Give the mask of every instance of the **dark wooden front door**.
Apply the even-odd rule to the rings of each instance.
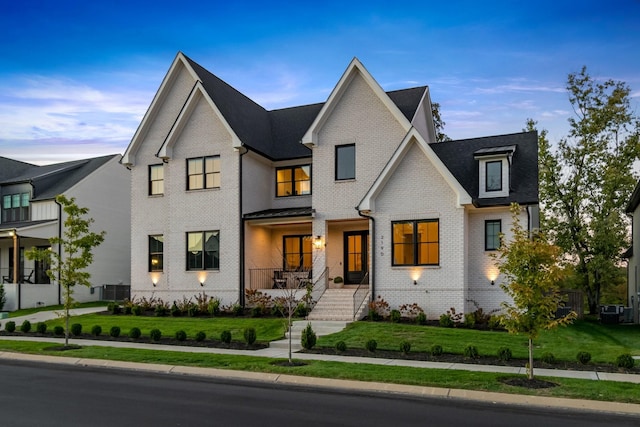
[[[358,284],[362,282],[368,271],[368,258],[369,236],[369,232],[365,230],[363,231],[352,231],[344,233],[344,250],[345,284]]]

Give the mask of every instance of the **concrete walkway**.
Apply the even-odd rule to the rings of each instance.
[[[534,404],[549,407],[592,410],[599,411],[640,414],[640,405],[584,400],[551,398],[426,387],[411,386],[303,377],[275,374],[265,374],[215,369],[153,364],[135,363],[65,357],[24,354],[0,351],[0,359],[15,360],[28,360],[55,363],[110,367],[148,371],[211,376],[240,379],[248,379],[300,385],[312,385],[342,389],[347,388],[364,391],[383,391],[424,396],[456,397],[477,400],[528,405]],[[294,358],[302,360],[315,360],[434,369],[458,370],[526,375],[524,367],[517,367],[405,360],[302,353],[296,353]],[[140,343],[125,341],[86,340],[72,338],[71,342],[78,345],[144,349],[198,353],[243,355],[272,358],[288,358],[288,348],[272,347],[256,351]],[[628,382],[631,388],[640,383],[640,375],[631,374],[545,369],[535,369],[536,375],[540,377],[551,377]],[[44,321],[57,317],[54,312],[39,312],[31,315],[1,320],[3,325],[9,320],[15,321],[17,326],[26,319],[32,322]],[[22,341],[34,341],[60,343],[61,338],[2,336],[0,339]],[[104,307],[75,309],[74,315],[103,311]]]

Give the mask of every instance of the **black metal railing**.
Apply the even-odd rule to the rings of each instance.
[[[355,318],[363,303],[364,303],[369,292],[369,272],[367,272],[362,279],[353,295],[353,319],[356,320]]]
[[[288,289],[305,288],[308,284],[312,283],[313,277],[312,269],[290,271],[279,268],[258,268],[249,270],[249,285],[248,289],[254,290],[265,289]]]

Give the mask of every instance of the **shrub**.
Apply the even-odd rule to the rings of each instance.
[[[108,311],[115,315],[119,314],[121,311],[121,310],[120,306],[116,303],[112,303],[114,302],[108,304]]]
[[[426,314],[423,312],[419,312],[416,317],[416,323],[419,325],[425,325],[427,321]]]
[[[240,304],[236,303],[231,307],[231,311],[234,316],[240,316],[244,314],[244,310],[242,306]]]
[[[45,334],[47,330],[47,324],[44,322],[38,322],[36,325],[36,331],[41,334]]]
[[[206,333],[204,331],[200,331],[195,334],[195,339],[197,342],[201,342],[204,341],[206,337]]]
[[[370,320],[374,320],[375,321],[380,320],[386,317],[389,313],[389,304],[379,295],[376,300],[369,302],[369,316]]]
[[[114,309],[115,304],[116,306],[115,302],[109,302],[107,306],[107,311],[113,313]]]
[[[5,326],[5,330],[10,333],[11,333],[15,332],[16,326],[15,321],[8,321]]]
[[[295,316],[298,317],[302,318],[306,317],[309,313],[309,309],[306,303],[301,303],[299,304],[298,304],[295,310]]]
[[[548,352],[546,352],[541,355],[541,361],[548,364],[552,364],[555,363],[555,357],[552,353]]]
[[[476,323],[476,319],[474,313],[468,313],[464,315],[464,321],[463,323],[466,328],[472,328],[474,327]]]
[[[312,329],[311,323],[308,323],[304,330],[302,332],[301,340],[301,344],[304,349],[310,350],[315,346],[317,339],[316,333]]]
[[[407,354],[410,352],[411,347],[411,343],[407,341],[403,341],[400,345],[400,351],[401,349],[402,353]]]
[[[209,302],[207,308],[208,313],[212,316],[218,316],[220,313],[220,299],[216,298],[212,298]]]
[[[20,327],[20,331],[24,333],[27,333],[31,331],[31,322],[28,320],[24,320]]]
[[[72,324],[70,330],[72,335],[75,336],[80,336],[82,333],[82,325],[77,323],[73,323],[75,324]]]
[[[399,323],[401,319],[401,314],[399,310],[395,309],[390,311],[390,318],[391,322],[395,323]]]
[[[256,333],[255,328],[249,327],[251,328],[248,328],[244,329],[243,334],[245,340],[248,345],[253,345],[256,340]]]
[[[221,341],[227,344],[229,344],[230,343],[232,339],[232,335],[230,331],[226,330],[224,330],[221,332],[220,339]]]
[[[464,356],[468,358],[475,359],[479,358],[479,354],[476,346],[470,345],[468,345],[464,350]]]
[[[140,338],[141,334],[141,330],[139,328],[135,327],[133,327],[129,332],[128,336],[132,339],[136,339]]]
[[[621,354],[616,358],[616,362],[615,363],[616,367],[624,369],[632,369],[635,363],[635,361],[631,355],[629,354]]]
[[[142,307],[139,305],[134,305],[131,310],[133,315],[138,316],[140,316],[142,313]]]
[[[345,342],[343,341],[338,341],[335,346],[336,350],[341,353],[347,350],[347,346]]]
[[[181,341],[185,341],[187,336],[186,332],[182,330],[178,330],[177,332],[176,330],[175,336],[176,340]]]
[[[158,304],[155,308],[155,315],[158,317],[162,317],[167,315],[168,310],[167,306],[166,306],[162,304]]]
[[[591,358],[591,354],[589,352],[583,351],[581,351],[577,353],[576,359],[582,364],[587,364],[590,362]]]
[[[450,314],[449,313],[445,313],[440,316],[439,321],[439,325],[442,327],[452,327],[454,326],[454,322]]]
[[[125,305],[123,308],[123,314],[127,315],[131,315],[132,313],[132,306],[130,305]]]
[[[365,348],[370,352],[375,352],[377,348],[377,341],[374,339],[369,339],[365,344]]]
[[[110,329],[109,335],[114,338],[118,338],[120,336],[121,332],[121,328],[118,326],[112,326]]]
[[[182,316],[181,315],[182,313],[180,309],[177,305],[175,301],[174,301],[173,305],[172,305],[170,310],[171,316],[176,317]]]
[[[497,356],[499,360],[504,361],[508,361],[512,359],[512,354],[511,350],[507,347],[500,347],[497,352]]]
[[[94,325],[91,330],[91,334],[95,336],[100,336],[102,332],[102,330],[101,326],[97,325]]]
[[[187,313],[189,317],[195,317],[199,314],[199,310],[197,306],[194,304],[193,304],[189,306],[187,310]]]
[[[152,341],[156,341],[154,342],[160,341],[162,334],[160,330],[156,328],[150,330],[149,335]]]
[[[262,314],[262,308],[259,306],[255,306],[251,308],[251,317],[260,317]]]
[[[58,325],[54,327],[53,332],[55,336],[60,336],[64,335],[64,327],[59,325]]]
[[[494,330],[502,328],[501,327],[501,320],[500,316],[495,315],[491,315],[487,323],[487,325],[490,330]]]
[[[432,345],[430,351],[433,356],[439,356],[443,354],[443,350],[442,346],[435,344],[437,345]]]

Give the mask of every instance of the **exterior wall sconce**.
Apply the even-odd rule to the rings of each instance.
[[[201,281],[200,284],[201,287],[204,287],[204,282]]]
[[[490,283],[492,287],[493,286],[495,285],[495,281],[493,280],[492,279]]]
[[[323,245],[322,237],[319,235],[313,239],[313,244],[316,249],[321,249]]]
[[[417,283],[418,285],[417,280],[413,280],[413,285],[417,285]]]
[[[155,287],[156,287],[156,284],[153,280],[152,282],[152,286]]]

